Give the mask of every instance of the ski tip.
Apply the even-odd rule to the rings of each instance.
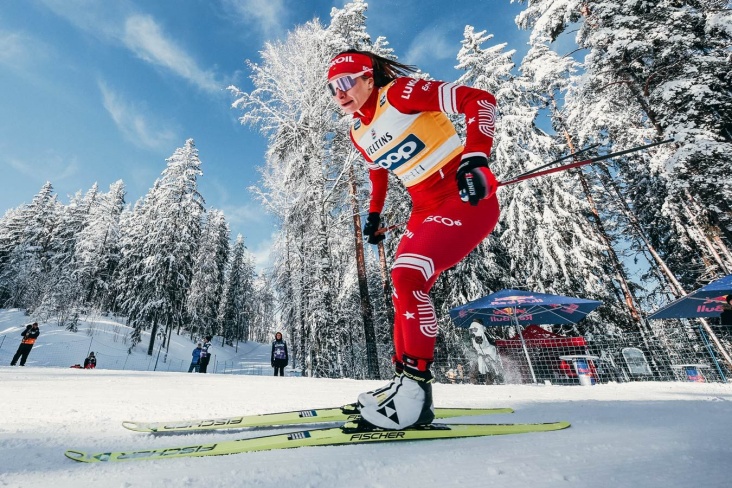
[[[145,424],[137,422],[131,421],[123,421],[122,426],[127,429],[136,432],[153,433],[157,431],[157,429],[151,427]]]
[[[70,450],[66,450],[64,454],[66,457],[72,460],[79,462],[89,462],[87,458],[86,453],[80,451]]]

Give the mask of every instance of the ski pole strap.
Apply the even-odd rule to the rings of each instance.
[[[654,143],[600,156],[581,161],[576,162],[539,172],[527,173],[512,179],[498,183],[499,187],[517,183],[532,178],[546,175],[579,167],[619,156],[646,149],[663,144],[674,142],[673,138],[663,141]]]

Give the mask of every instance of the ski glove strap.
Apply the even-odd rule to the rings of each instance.
[[[474,155],[463,158],[458,168],[456,176],[459,193],[461,200],[469,203],[474,206],[478,204],[480,200],[492,197],[495,193],[498,187],[497,180],[488,166],[488,159],[482,155]]]
[[[373,212],[368,215],[363,231],[364,235],[368,236],[367,242],[371,244],[377,244],[386,238],[384,234],[376,235],[375,232],[379,229],[380,219],[380,213],[376,212]]]

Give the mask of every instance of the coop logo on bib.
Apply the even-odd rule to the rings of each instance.
[[[394,170],[417,155],[425,148],[425,144],[418,138],[414,134],[410,134],[403,142],[380,157],[376,162],[377,165],[388,170]]]

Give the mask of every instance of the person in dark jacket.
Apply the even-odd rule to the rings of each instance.
[[[34,322],[33,324],[29,324],[21,334],[23,338],[19,347],[12,359],[10,365],[14,367],[20,357],[20,366],[24,366],[28,356],[36,340],[40,334],[38,323]]]
[[[200,358],[199,373],[207,373],[207,367],[209,363],[212,351],[211,350],[211,344],[212,336],[206,336],[205,341],[202,346],[202,349],[200,353]]]
[[[84,360],[84,369],[93,369],[96,367],[97,361],[94,352],[90,352],[88,357]]]
[[[200,358],[202,350],[202,344],[198,343],[196,348],[192,352],[192,360],[188,372],[190,373],[194,371],[199,373],[200,363]]]
[[[726,296],[726,303],[723,307],[723,311],[721,312],[720,319],[720,324],[726,326],[732,326],[732,294]]]
[[[289,358],[288,353],[287,346],[282,337],[282,333],[278,332],[275,335],[275,339],[272,344],[271,363],[274,369],[274,376],[284,376],[284,368],[287,366]]]

